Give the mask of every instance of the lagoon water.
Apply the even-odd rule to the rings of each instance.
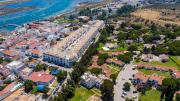
[[[19,11],[19,12],[12,13],[4,15],[0,15],[0,30],[11,30],[14,28],[8,27],[5,25],[13,24],[20,25],[29,22],[44,19],[67,11],[73,9],[73,7],[79,3],[83,2],[92,1],[101,1],[99,0],[27,0],[25,1],[12,4],[4,5],[0,5],[0,9],[9,8],[14,9],[24,7],[32,7],[32,9]],[[2,0],[0,0],[0,1],[4,1]],[[5,27],[2,27],[3,26]]]

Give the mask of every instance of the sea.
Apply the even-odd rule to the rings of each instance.
[[[16,0],[19,2],[15,2],[10,4],[3,4],[2,6],[0,2],[0,5],[0,32],[5,31],[12,31],[16,26],[21,25],[25,23],[26,23],[34,21],[46,19],[53,16],[73,10],[74,7],[80,3],[87,2],[99,2],[103,0]],[[9,13],[2,15],[1,12],[6,10],[9,9],[20,9],[19,11]],[[22,7],[31,7],[31,9],[21,10]],[[6,0],[0,0],[1,3],[2,2],[4,2]]]

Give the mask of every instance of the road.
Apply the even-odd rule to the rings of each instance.
[[[123,92],[123,85],[126,81],[127,82],[131,83],[129,79],[130,78],[132,78],[132,75],[138,72],[139,71],[131,69],[133,68],[132,62],[131,64],[128,64],[124,66],[122,70],[118,75],[116,82],[116,85],[114,87],[114,95],[115,93],[114,97],[114,101],[125,101],[125,98],[122,98],[121,96]],[[138,101],[138,93],[133,93],[134,90],[135,92],[135,88],[132,84],[129,92],[127,92],[127,95],[125,97],[131,98],[132,100],[133,96],[137,96],[137,98],[133,100]]]
[[[40,63],[43,63],[49,66],[58,67],[58,69],[66,71],[66,72],[71,73],[73,69],[73,68],[62,67],[57,65],[53,64],[43,61],[40,59],[38,59],[42,62]]]

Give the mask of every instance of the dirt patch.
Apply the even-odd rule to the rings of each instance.
[[[154,21],[152,22],[157,23],[161,25],[169,24],[180,25],[180,10],[176,10],[160,9],[157,10],[153,9],[140,9],[130,14],[134,15],[133,16],[142,18],[147,20]]]

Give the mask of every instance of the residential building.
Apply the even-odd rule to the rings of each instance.
[[[14,62],[10,62],[10,63],[6,65],[7,68],[11,70],[16,72],[17,71],[23,68],[25,64],[21,61],[12,61]]]
[[[121,66],[121,67],[125,65],[125,63],[120,60],[115,59],[111,58],[108,58],[106,61],[106,63],[115,65],[120,66]]]
[[[54,76],[47,73],[43,71],[38,71],[40,72],[34,72],[26,79],[31,80],[37,85],[44,85],[49,86],[49,84],[53,82],[55,78]]]
[[[0,66],[0,74],[1,74],[6,77],[12,73],[13,72],[9,71],[11,70],[1,65]]]
[[[101,75],[96,76],[90,73],[91,72],[88,72],[84,73],[81,77],[81,79],[80,84],[88,88],[91,88],[95,87],[100,88],[101,85],[105,79],[109,79],[107,77],[101,74]]]
[[[33,59],[28,62],[28,67],[33,68],[37,66],[35,65],[37,65],[41,62],[35,59]]]
[[[132,81],[133,84],[138,85],[150,86],[151,85],[156,88],[160,86],[161,84],[162,86],[162,82],[164,78],[164,77],[157,75],[158,74],[147,75],[141,72],[139,72],[135,74]]]
[[[99,29],[103,28],[104,24],[104,22],[102,21],[96,20],[98,21],[92,21],[88,22],[88,25],[85,25],[69,35],[69,36],[65,38],[61,41],[59,42],[51,48],[46,51],[43,55],[43,60],[48,62],[51,63],[62,66],[69,67],[73,67],[71,66],[75,63],[74,62],[78,61],[87,49],[93,42],[96,37],[98,37],[99,33]]]

